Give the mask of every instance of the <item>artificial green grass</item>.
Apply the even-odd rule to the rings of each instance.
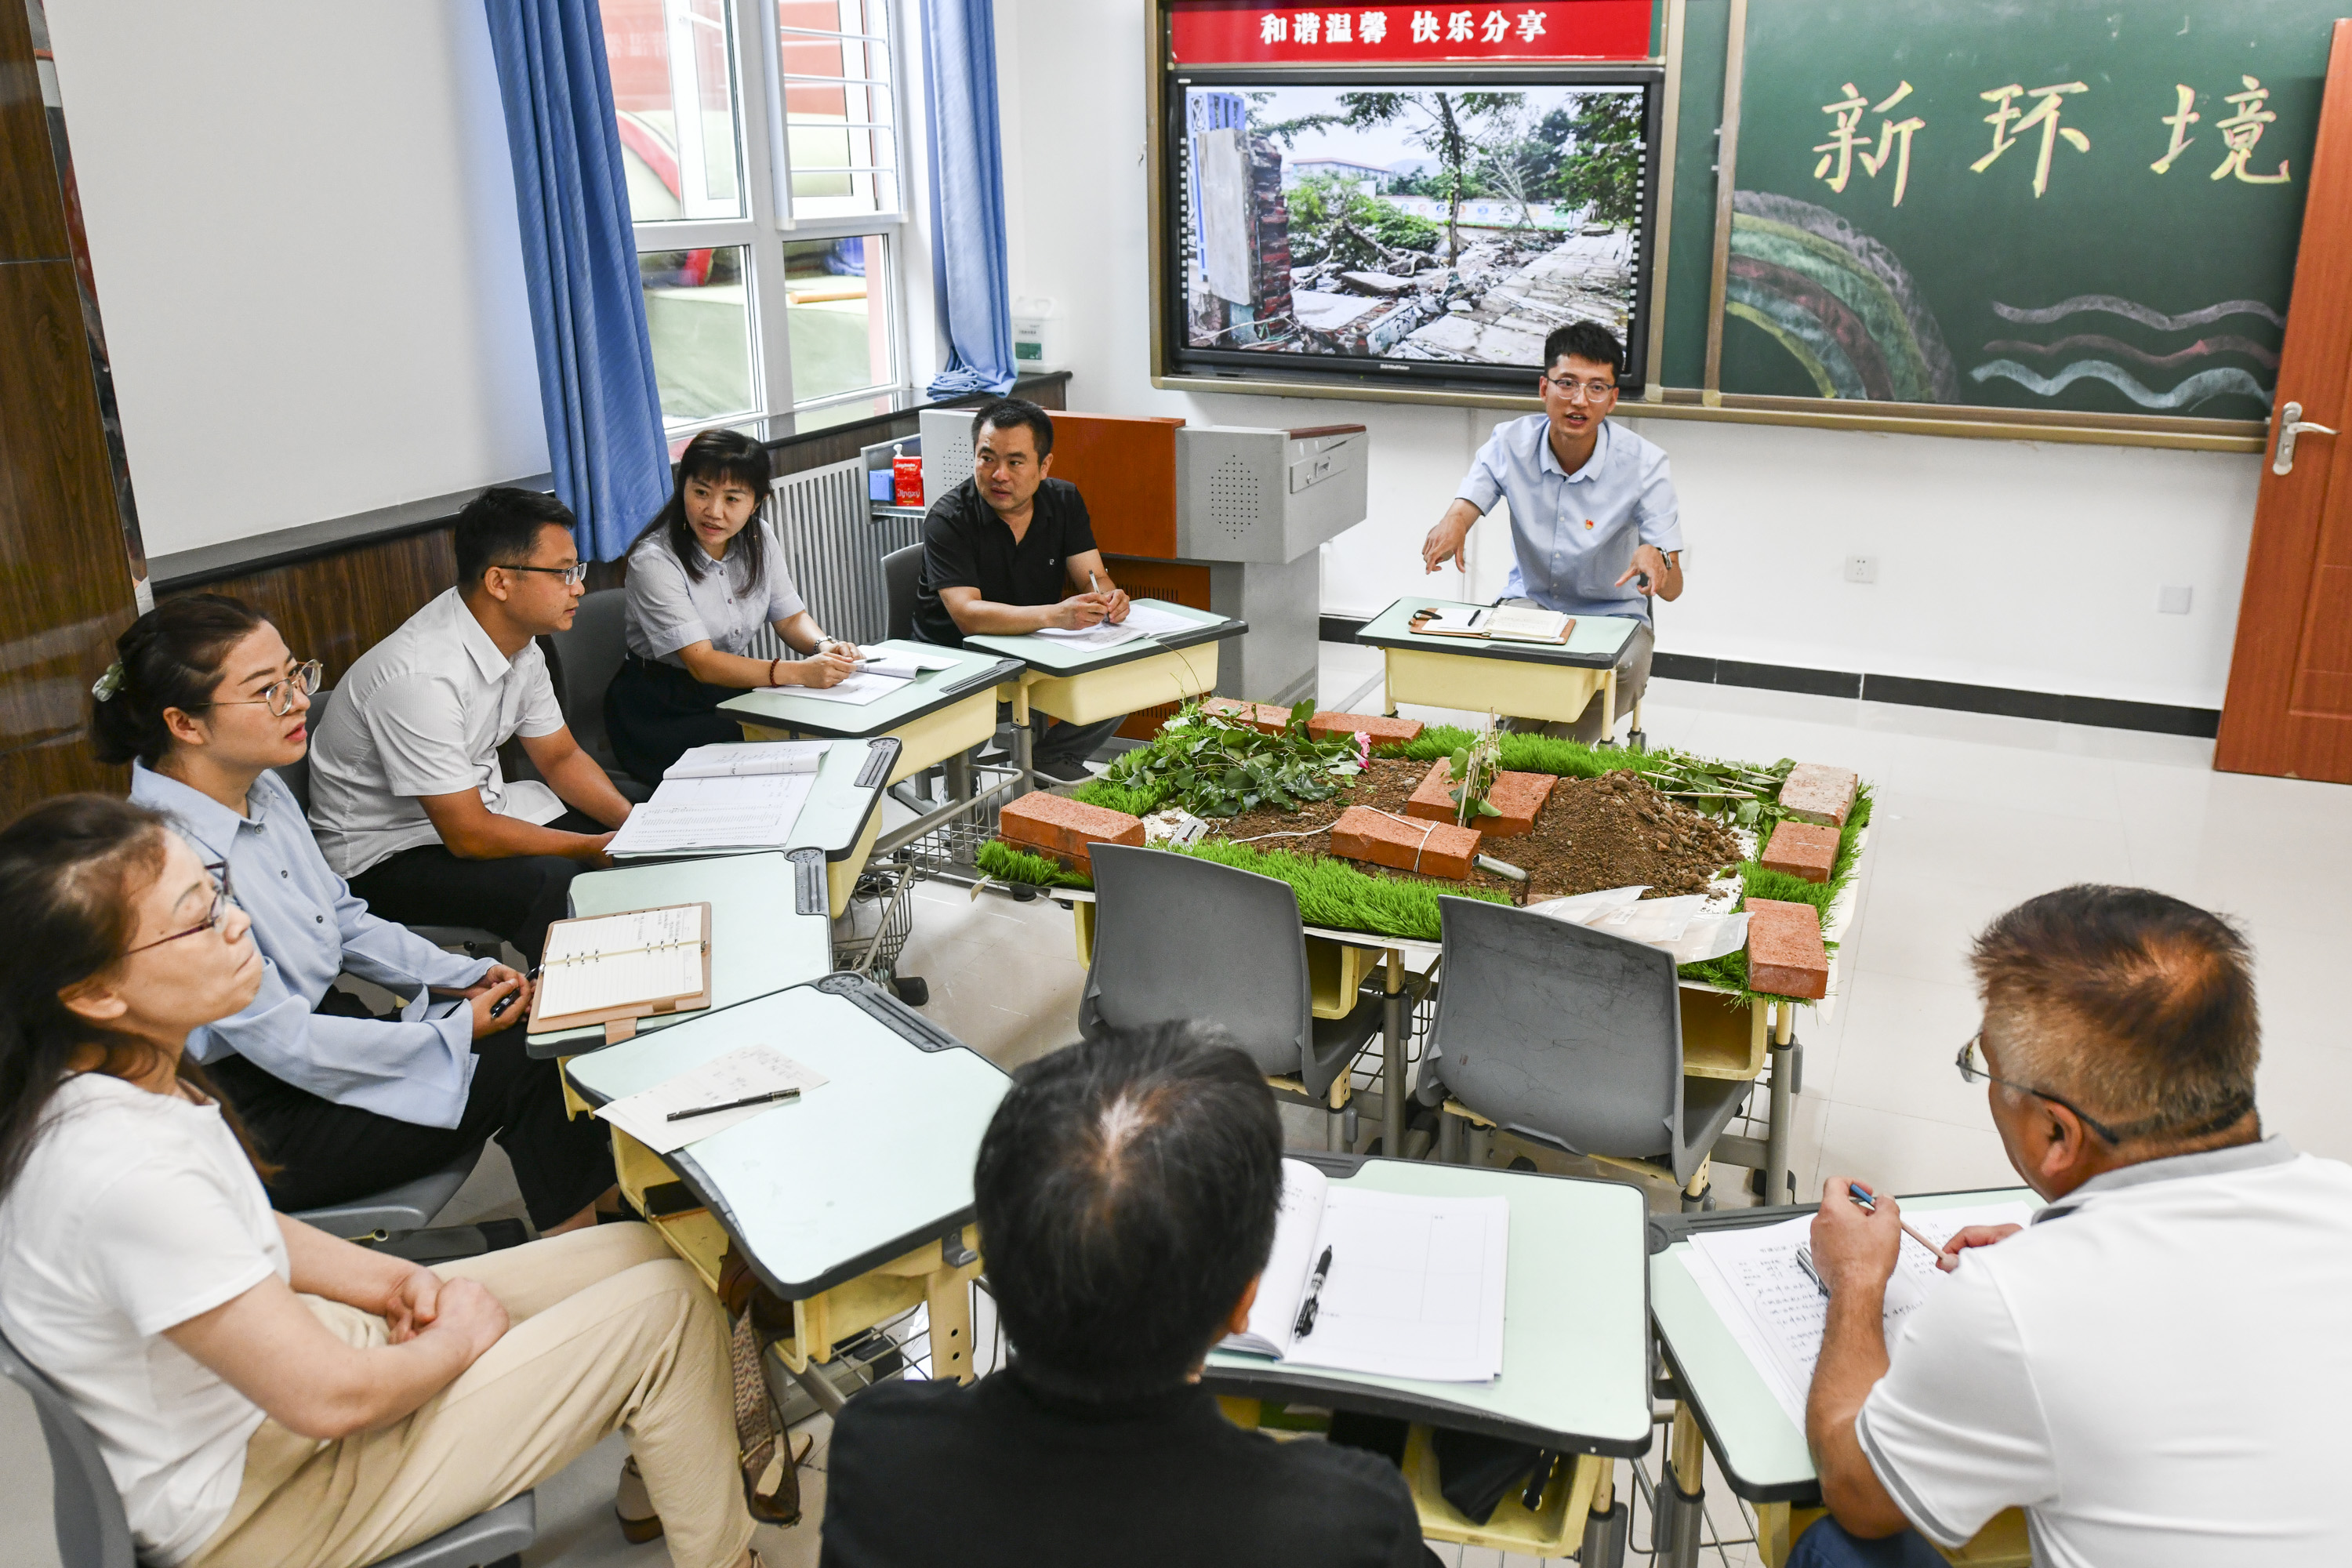
[[[1615,748],[1597,748],[1579,742],[1538,734],[1505,731],[1500,739],[1500,765],[1505,771],[1537,772],[1578,778],[1595,778],[1610,772],[1637,770],[1641,755]],[[1453,726],[1428,726],[1412,742],[1378,747],[1375,755],[1433,763],[1475,742],[1481,732]]]
[[[1132,787],[1098,776],[1069,792],[1070,797],[1084,804],[1139,816],[1148,816],[1160,808],[1170,792],[1163,786]]]

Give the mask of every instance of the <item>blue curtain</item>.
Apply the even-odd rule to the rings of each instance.
[[[925,70],[930,91],[929,160],[934,254],[934,292],[940,330],[950,348],[947,366],[928,388],[935,398],[1009,390],[1014,378],[992,18],[990,0],[926,0],[924,34]]]
[[[582,552],[599,560],[615,559],[668,496],[671,479],[658,391],[645,316],[616,120],[597,0],[484,0],[507,123],[547,437],[556,495],[575,513]]]

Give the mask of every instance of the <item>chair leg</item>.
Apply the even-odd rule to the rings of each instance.
[[[1442,1163],[1461,1164],[1465,1163],[1465,1131],[1467,1125],[1462,1118],[1441,1111],[1439,1128],[1439,1158]]]
[[[1689,1213],[1712,1207],[1711,1186],[1711,1157],[1701,1161],[1689,1184],[1683,1189],[1680,1204],[1681,1212]]]

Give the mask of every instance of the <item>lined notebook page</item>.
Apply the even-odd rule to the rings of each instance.
[[[698,993],[703,989],[702,913],[699,905],[677,907],[563,921],[551,926],[542,960],[539,1012],[541,1017],[561,1016]]]

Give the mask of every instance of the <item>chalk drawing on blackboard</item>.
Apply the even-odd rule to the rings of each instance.
[[[2112,295],[2079,295],[2045,308],[2021,309],[1996,301],[1990,308],[2003,319],[2027,324],[2047,324],[2074,314],[2097,312],[2122,316],[2158,331],[2176,331],[2209,324],[2233,315],[2259,315],[2283,330],[2284,316],[2263,302],[2251,300],[2228,300],[2178,315],[2167,315],[2144,305]]]
[[[2188,347],[2167,353],[2156,353],[2100,333],[2072,334],[2044,345],[2014,339],[1991,340],[1985,344],[1986,353],[2029,355],[2048,358],[2089,349],[2106,356],[2126,358],[2153,368],[2167,369],[2215,354],[2237,353],[2252,359],[2274,371],[2280,360],[2277,352],[2251,339],[2229,333],[2198,340]]]
[[[2011,360],[1996,360],[1971,369],[1970,377],[1980,384],[1999,376],[2011,381],[2042,396],[2055,396],[2077,380],[2095,378],[2109,384],[2144,408],[2184,409],[2212,396],[2239,395],[2253,397],[2269,406],[2273,395],[2247,371],[2237,367],[2218,367],[2200,372],[2163,393],[2151,389],[2121,367],[2106,361],[2086,360],[2069,363],[2054,376],[2045,376]]]
[[[1727,273],[1725,311],[1764,330],[1807,372],[1821,396],[1878,401],[1956,403],[1960,399],[1958,372],[1934,313],[1924,303],[1910,273],[1894,251],[1822,206],[1774,194],[1737,191]]]

